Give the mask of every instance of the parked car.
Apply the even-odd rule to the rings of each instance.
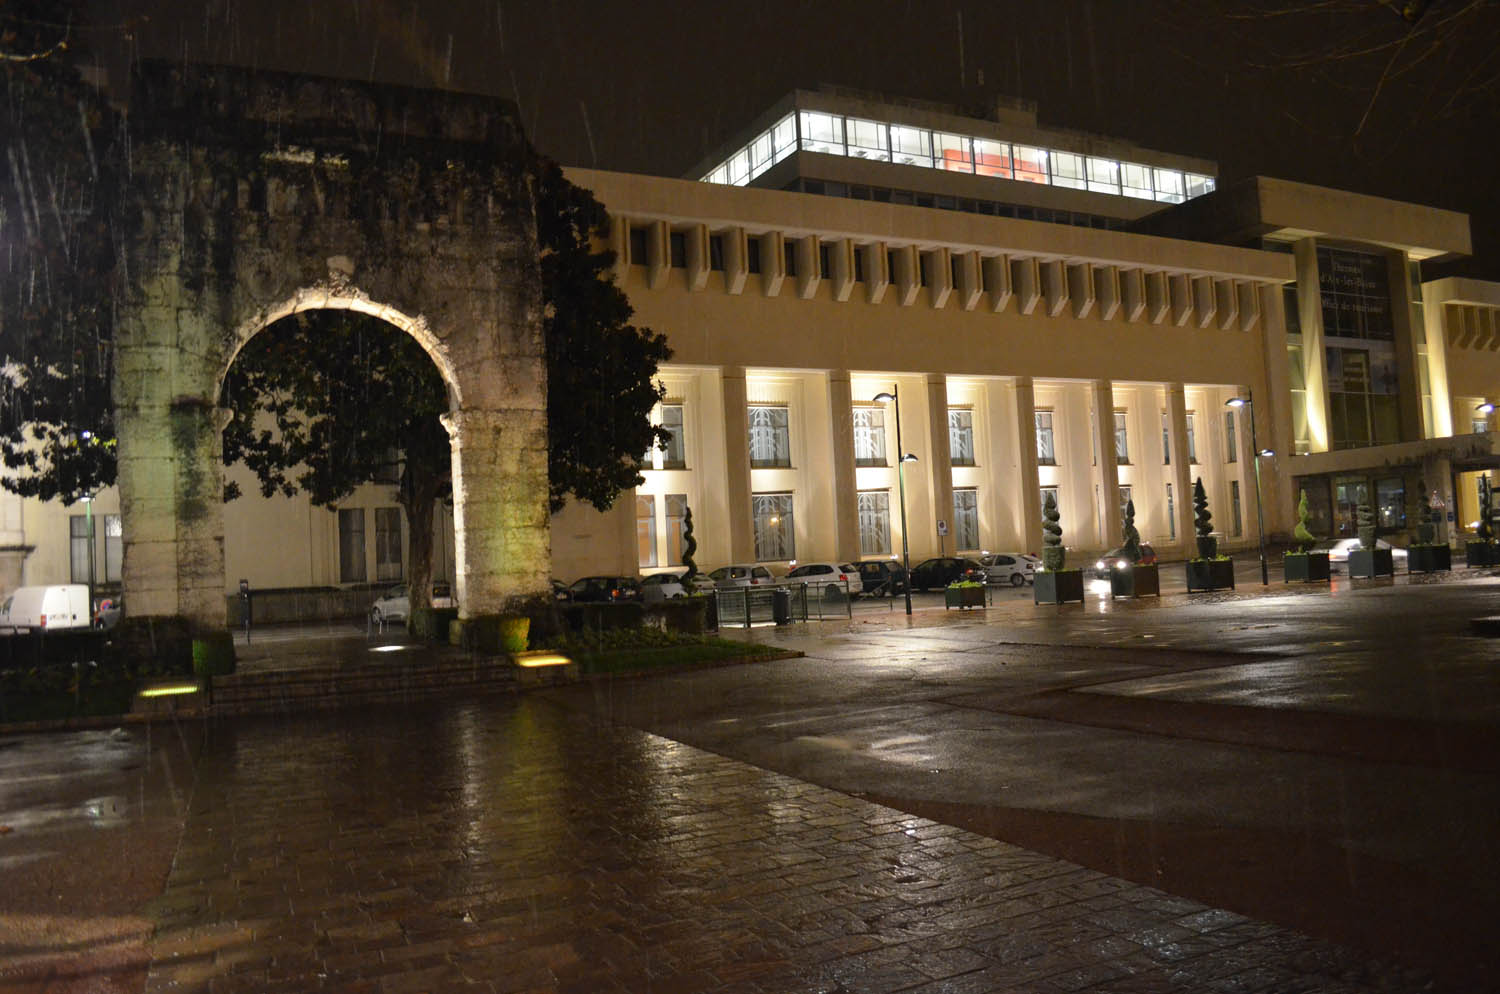
[[[981,556],[977,562],[986,570],[987,583],[994,584],[1008,583],[1017,587],[1034,582],[1034,570],[1039,561],[1020,553],[992,553]]]
[[[568,601],[578,603],[617,602],[638,601],[642,599],[641,581],[634,576],[595,576],[585,577],[575,581],[568,588]]]
[[[866,595],[877,597],[900,594],[906,592],[908,579],[906,571],[901,564],[890,560],[861,561],[857,566],[861,583],[861,592]]]
[[[406,583],[388,589],[372,605],[370,611],[371,621],[378,625],[387,622],[405,621],[410,614],[409,591]],[[436,608],[451,608],[456,606],[450,583],[439,581],[431,585],[431,607]]]
[[[568,594],[568,585],[556,579],[551,579],[551,585],[552,593],[555,601],[561,602],[565,602],[569,599]]]
[[[924,561],[912,569],[910,580],[912,589],[920,591],[944,587],[955,581],[969,579],[984,582],[986,575],[984,568],[974,560],[960,557],[937,557]]]
[[[95,611],[93,625],[95,629],[103,631],[113,630],[121,619],[123,612],[123,601],[119,598],[104,598],[99,601]]]
[[[821,593],[820,588],[835,586],[839,587],[852,598],[859,596],[862,589],[858,568],[850,563],[817,562],[796,565],[786,575],[782,583],[807,584],[816,593]]]
[[[64,629],[88,629],[93,622],[88,586],[83,584],[63,584],[40,586],[23,586],[13,591],[0,607],[0,628],[15,631],[54,631]]]
[[[1328,552],[1331,567],[1337,564],[1347,564],[1350,551],[1362,547],[1358,538],[1346,538],[1334,541],[1319,543],[1313,551]],[[1376,539],[1376,549],[1387,549],[1391,551],[1394,567],[1404,567],[1407,561],[1408,553],[1406,549],[1395,547],[1383,539]]]
[[[667,572],[648,575],[641,579],[643,597],[648,600],[654,598],[650,588],[659,588],[660,599],[672,599],[686,597],[687,591],[682,582],[684,573]]]
[[[1123,547],[1117,547],[1106,552],[1095,562],[1092,575],[1097,578],[1108,579],[1111,569],[1122,569],[1132,564],[1129,556]],[[1136,565],[1150,565],[1158,563],[1154,547],[1143,543],[1140,547],[1140,557],[1134,561]]]
[[[742,587],[775,584],[776,578],[766,566],[758,564],[731,564],[712,571],[708,577],[719,587]]]

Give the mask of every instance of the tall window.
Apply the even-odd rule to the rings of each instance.
[[[1231,513],[1231,537],[1241,537],[1243,530],[1240,483],[1236,480],[1230,480]]]
[[[1471,431],[1476,434],[1489,432],[1489,423],[1488,418],[1471,418]]]
[[[789,493],[752,494],[755,554],[757,561],[785,561],[795,558],[793,510],[793,495]]]
[[[852,410],[855,462],[857,466],[888,466],[886,451],[886,432],[884,422],[884,409],[876,407],[859,407]]]
[[[376,580],[399,580],[403,577],[402,548],[402,513],[399,507],[375,509],[377,570]]]
[[[1054,432],[1053,427],[1053,411],[1035,411],[1035,426],[1038,463],[1044,465],[1056,465]]]
[[[665,500],[667,555],[667,565],[683,565],[683,525],[688,505],[686,494],[667,494]]]
[[[1226,462],[1231,463],[1237,462],[1237,440],[1235,418],[1235,410],[1224,411],[1226,454]]]
[[[657,565],[656,521],[655,516],[655,497],[651,495],[636,495],[637,517],[638,564],[642,567],[653,567]]]
[[[1127,505],[1132,501],[1132,485],[1120,485],[1118,488],[1118,495],[1120,511],[1122,522],[1126,514]]]
[[[1177,537],[1177,525],[1176,520],[1173,487],[1169,482],[1166,486],[1166,505],[1169,528],[1169,538],[1175,541]]]
[[[1162,446],[1164,457],[1164,465],[1170,465],[1171,461],[1170,426],[1168,412],[1161,412],[1161,426]]]
[[[783,468],[791,466],[790,454],[788,409],[783,406],[750,406],[749,411],[749,449],[752,468]]]
[[[1123,411],[1117,411],[1113,413],[1115,446],[1117,463],[1124,466],[1129,464],[1129,453],[1127,423],[1127,414]]]
[[[975,457],[972,410],[958,409],[950,409],[948,416],[951,466],[976,466]]]
[[[889,555],[891,551],[890,504],[889,491],[862,491],[857,494],[857,508],[861,556],[878,556]]]
[[[365,547],[364,512],[362,508],[345,508],[338,511],[340,563],[340,582],[349,583],[367,582]]]
[[[123,554],[123,541],[122,520],[120,515],[103,515],[104,551],[104,569],[101,575],[105,583],[120,583]]]
[[[954,506],[953,513],[953,532],[956,550],[979,549],[979,524],[977,506],[977,490],[973,488],[954,488],[953,493]]]
[[[88,515],[72,515],[69,520],[70,530],[70,571],[72,583],[90,583],[90,552],[88,522]],[[94,568],[97,572],[97,563]]]
[[[1196,451],[1195,430],[1195,417],[1193,412],[1186,412],[1186,436],[1189,460],[1190,464],[1194,464],[1198,463],[1198,459]]]
[[[682,404],[663,405],[661,409],[661,427],[667,431],[670,437],[664,450],[657,450],[658,468],[665,469],[685,469],[685,459],[683,418],[684,410]]]

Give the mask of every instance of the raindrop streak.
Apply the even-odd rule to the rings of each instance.
[[[453,46],[453,35],[450,33],[447,38],[446,52],[445,55],[443,77],[443,83],[445,87],[451,85]]]

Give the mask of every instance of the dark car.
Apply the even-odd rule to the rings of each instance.
[[[859,562],[858,569],[861,585],[860,589],[863,594],[876,597],[901,594],[907,590],[907,574],[901,564],[887,560]]]
[[[642,599],[641,583],[636,577],[620,576],[593,576],[579,579],[568,587],[568,600],[579,603],[637,601]]]
[[[1111,569],[1122,569],[1132,563],[1123,546],[1108,551],[1095,562],[1092,575],[1098,578],[1108,579]],[[1147,543],[1139,546],[1140,552],[1139,558],[1134,561],[1138,565],[1152,565],[1157,563],[1157,557],[1153,547]]]
[[[933,588],[942,588],[953,582],[972,577],[983,583],[985,579],[985,570],[980,564],[970,559],[958,557],[938,557],[924,561],[912,569],[910,581],[913,590],[923,591]]]

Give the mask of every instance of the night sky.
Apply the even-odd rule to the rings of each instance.
[[[981,114],[999,92],[1036,101],[1042,124],[1090,131],[1219,162],[1221,182],[1260,173],[1448,208],[1470,214],[1477,258],[1426,274],[1466,273],[1500,280],[1500,208],[1492,149],[1500,118],[1500,90],[1494,53],[1500,46],[1500,3],[1435,2],[1427,16],[1438,41],[1416,38],[1400,49],[1379,46],[1400,37],[1402,26],[1377,0],[1206,0],[986,2],[884,2],[752,0],[742,4],[675,2],[602,3],[386,0],[95,0],[82,39],[118,76],[132,55],[178,57],[494,94],[515,99],[534,144],[564,164],[677,176],[788,90],[827,83],[951,103]],[[1346,16],[1298,12],[1269,17],[1260,10],[1348,7]],[[1340,48],[1369,54],[1335,58]]]

